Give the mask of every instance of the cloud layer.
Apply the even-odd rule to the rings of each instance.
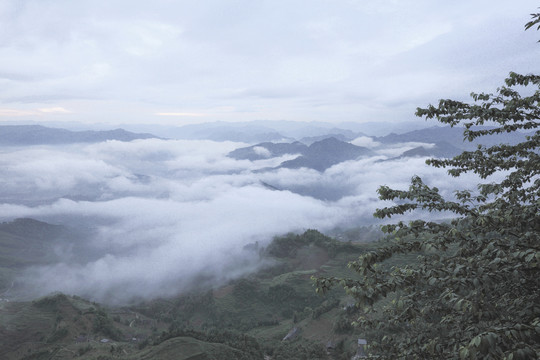
[[[422,0],[368,2],[352,0],[333,2],[325,0],[252,1],[242,0],[232,3],[215,0],[199,1],[121,1],[91,0],[70,1],[4,0],[0,6],[0,119],[17,121],[40,120],[65,120],[93,122],[159,122],[172,124],[203,121],[273,119],[341,121],[396,120],[412,118],[416,106],[424,106],[442,97],[465,97],[472,91],[492,91],[510,71],[539,72],[537,32],[523,32],[523,26],[538,6],[536,0],[510,1],[462,0],[444,3]]]
[[[381,156],[338,164],[321,173],[307,169],[283,169],[258,173],[254,170],[275,166],[286,158],[273,158],[256,161],[239,161],[226,157],[227,152],[246,144],[205,141],[181,141],[149,139],[129,142],[111,141],[97,144],[54,147],[4,148],[0,158],[1,175],[0,180],[0,221],[21,217],[30,217],[50,222],[93,229],[91,238],[85,246],[93,256],[85,260],[78,256],[68,256],[59,264],[29,270],[24,280],[27,287],[41,294],[57,290],[90,297],[96,300],[117,303],[143,298],[171,295],[200,284],[222,282],[261,267],[257,253],[244,251],[244,245],[255,242],[265,245],[274,235],[311,228],[327,230],[336,226],[359,225],[374,221],[371,216],[376,207],[386,206],[377,199],[376,188],[383,184],[406,189],[413,173],[422,176],[429,184],[439,187],[445,195],[451,197],[451,190],[458,186],[472,188],[476,181],[472,176],[450,181],[444,171],[428,168],[421,157],[397,161],[377,162]],[[339,194],[334,201],[322,201],[298,192],[270,190],[264,183],[280,189],[300,190],[308,188]],[[404,144],[403,149],[411,148],[411,144]]]

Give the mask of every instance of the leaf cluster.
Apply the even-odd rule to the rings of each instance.
[[[527,30],[537,25],[536,30],[540,30],[540,13],[536,13],[532,14],[529,15],[531,15],[531,19],[530,21],[526,23],[525,28]],[[539,41],[540,43],[540,40]]]
[[[505,86],[498,89],[496,94],[472,94],[473,104],[450,100],[441,100],[438,105],[416,110],[418,115],[453,126],[462,125],[464,129],[464,141],[471,141],[482,136],[519,131],[527,133],[526,140],[516,145],[502,144],[490,147],[479,146],[477,150],[465,152],[451,159],[429,159],[428,165],[447,169],[451,178],[472,172],[485,181],[495,174],[502,180],[482,183],[474,190],[456,190],[454,199],[445,199],[437,188],[428,186],[417,176],[413,177],[408,190],[397,190],[382,186],[378,191],[381,200],[393,201],[393,205],[376,211],[375,216],[384,219],[417,210],[432,212],[453,212],[452,222],[444,223],[419,219],[408,223],[400,222],[382,227],[392,237],[385,246],[365,254],[348,265],[359,274],[359,279],[316,278],[317,290],[323,292],[337,283],[356,299],[358,306],[365,309],[355,324],[362,329],[376,330],[377,337],[371,339],[370,350],[382,358],[507,359],[525,359],[540,358],[540,200],[538,196],[540,189],[540,76],[510,73]],[[380,264],[398,254],[420,252],[417,263],[399,267],[385,268]],[[523,97],[518,90],[525,90],[528,95]],[[387,305],[379,306],[384,299]]]

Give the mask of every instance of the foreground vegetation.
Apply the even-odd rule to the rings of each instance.
[[[360,279],[340,277],[323,277],[316,279],[319,291],[323,292],[338,283],[371,315],[361,315],[356,322],[360,328],[377,329],[371,351],[379,356],[390,359],[429,358],[460,359],[540,359],[540,261],[540,176],[540,106],[540,76],[511,74],[496,95],[472,94],[475,104],[470,104],[449,100],[441,100],[438,106],[418,109],[417,114],[453,126],[464,124],[464,138],[470,141],[481,136],[518,131],[529,131],[526,141],[512,146],[503,144],[487,148],[480,145],[476,151],[466,152],[452,159],[430,159],[427,164],[448,169],[449,175],[455,177],[471,172],[491,181],[479,184],[476,190],[456,190],[454,202],[443,198],[436,187],[430,187],[415,175],[408,190],[396,190],[383,186],[378,191],[381,199],[395,201],[393,206],[377,210],[375,216],[380,218],[395,217],[410,211],[452,212],[456,217],[449,223],[419,220],[382,227],[384,231],[392,235],[392,240],[381,248],[363,255],[348,265],[360,275]],[[423,251],[417,262],[388,269],[378,265],[397,255]],[[383,307],[377,307],[381,300],[393,299]],[[530,96],[523,96],[516,90],[521,88]],[[474,127],[495,123],[495,127]]]
[[[319,291],[324,292],[336,284],[341,285],[367,313],[358,317],[356,326],[374,330],[370,352],[380,358],[395,359],[426,358],[459,359],[540,359],[540,198],[540,76],[511,73],[496,94],[472,94],[473,104],[450,100],[440,100],[439,105],[417,110],[417,115],[453,126],[465,126],[464,139],[469,141],[486,136],[522,131],[528,134],[525,141],[515,145],[502,144],[490,147],[478,146],[477,151],[467,151],[451,159],[430,159],[428,165],[447,169],[451,178],[474,172],[484,181],[475,189],[457,189],[454,200],[445,199],[436,187],[427,186],[418,176],[413,177],[408,190],[396,190],[383,185],[378,191],[381,199],[393,201],[393,205],[376,211],[375,217],[392,218],[411,211],[454,213],[451,223],[440,223],[421,219],[384,226],[382,230],[391,235],[385,246],[365,254],[348,265],[362,278],[330,277],[315,278]],[[421,251],[419,262],[388,268],[379,265],[398,255]],[[540,14],[534,14],[525,28],[540,27]]]

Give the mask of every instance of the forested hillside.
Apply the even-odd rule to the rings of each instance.
[[[354,241],[343,242],[334,240],[315,230],[309,230],[302,234],[290,234],[275,238],[265,249],[255,243],[248,246],[260,254],[261,260],[267,264],[260,272],[212,289],[197,290],[174,297],[158,299],[120,307],[110,307],[75,296],[55,294],[26,302],[2,300],[0,304],[0,356],[4,359],[128,359],[256,359],[270,358],[277,359],[348,359],[357,352],[357,339],[365,336],[366,332],[355,329],[350,325],[359,309],[350,305],[353,299],[337,288],[325,297],[315,293],[310,277],[315,276],[355,276],[345,264],[380,244]],[[16,229],[21,220],[10,224],[4,224],[4,228]],[[402,263],[415,258],[401,258]],[[37,261],[30,256],[26,262]],[[36,226],[46,226],[36,222]]]

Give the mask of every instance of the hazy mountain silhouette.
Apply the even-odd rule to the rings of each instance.
[[[289,154],[303,154],[308,150],[308,146],[297,141],[292,143],[276,143],[266,142],[251,146],[237,149],[229,153],[228,156],[238,160],[251,160],[251,161],[274,157],[277,157]]]
[[[357,146],[331,137],[315,142],[309,146],[299,142],[289,143],[271,143],[267,142],[248,147],[236,149],[227,155],[233,158],[238,159],[257,160],[274,157],[282,156],[288,154],[300,154],[295,159],[282,162],[278,168],[299,168],[304,167],[314,169],[319,171],[323,171],[332,166],[341,162],[355,159],[361,156],[370,156],[376,153],[364,147]]]
[[[305,144],[310,145],[316,142],[326,139],[330,138],[334,138],[339,140],[342,141],[347,142],[351,141],[360,136],[362,136],[362,134],[355,133],[351,131],[345,131],[343,132],[333,133],[322,135],[317,136],[305,137],[301,138],[300,141],[301,142]]]
[[[357,146],[346,142],[344,142],[332,137],[314,143],[309,146],[303,154],[295,159],[286,161],[281,164],[280,167],[287,168],[299,168],[304,167],[314,169],[319,171],[323,171],[332,166],[341,162],[355,159],[362,156],[371,156],[375,154],[374,152],[364,147]]]
[[[0,127],[0,145],[10,145],[14,146],[23,145],[44,145],[48,144],[53,145],[59,144],[82,143],[89,143],[100,142],[109,140],[128,141],[139,139],[158,138],[150,134],[144,134],[134,133],[121,129],[102,131],[73,131],[57,128],[51,128],[38,125],[6,125]]]
[[[389,160],[411,157],[427,157],[446,158],[450,158],[458,155],[463,151],[457,147],[452,145],[445,141],[441,141],[436,143],[433,147],[423,146],[419,146],[404,152],[398,157],[393,158]]]
[[[473,142],[465,141],[463,135],[464,127],[452,127],[448,126],[442,127],[435,126],[423,129],[416,130],[401,134],[392,133],[382,137],[375,137],[374,140],[381,143],[386,144],[413,142],[434,143],[441,144],[441,148],[445,148],[444,142],[461,150],[468,150],[475,149],[479,143],[486,146],[491,146],[503,143],[514,144],[523,141],[527,134],[521,133],[500,134],[477,138]],[[434,155],[430,153],[429,155]]]

